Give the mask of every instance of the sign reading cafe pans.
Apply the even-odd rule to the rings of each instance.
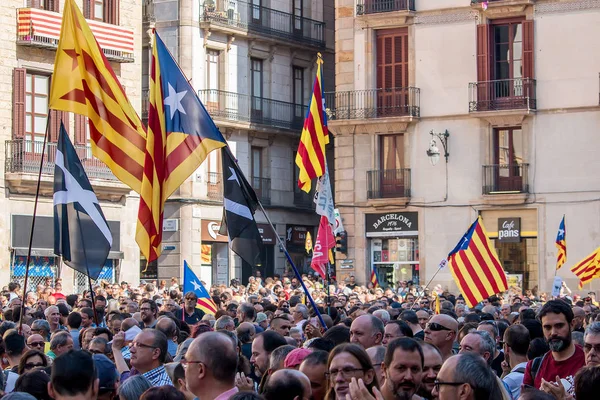
[[[365,227],[367,237],[391,237],[414,236],[418,235],[418,212],[388,212],[390,213],[370,214],[366,214]]]

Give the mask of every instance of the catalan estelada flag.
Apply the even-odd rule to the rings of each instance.
[[[217,307],[202,283],[191,269],[187,263],[187,261],[184,261],[184,278],[183,293],[194,292],[198,298],[196,307],[208,314],[214,315],[217,311]]]
[[[506,275],[501,265],[495,250],[489,239],[480,216],[473,223],[457,245],[448,256],[451,272],[467,304],[471,308],[481,301],[493,295],[507,290],[508,286]]]
[[[320,52],[317,59],[317,71],[313,86],[313,93],[308,108],[295,161],[296,164],[299,168],[299,173],[298,184],[299,188],[308,193],[311,191],[311,180],[322,176],[325,172],[325,145],[329,143],[329,139],[322,81],[322,66],[323,62]]]
[[[379,287],[379,283],[378,280],[374,267],[373,267],[371,271],[370,281],[373,286],[373,288],[375,288]]]
[[[556,241],[556,246],[558,250],[557,257],[557,261],[556,270],[560,269],[562,265],[566,262],[567,255],[566,244],[566,235],[565,216],[563,216],[558,231]]]
[[[136,231],[136,240],[142,252],[148,261],[156,260],[161,252],[163,212],[166,199],[193,173],[206,158],[209,152],[225,146],[226,142],[158,34],[155,31],[151,62],[147,142],[145,154],[144,171],[138,216],[138,223]]]
[[[579,288],[582,289],[584,284],[588,283],[595,278],[600,277],[600,247],[571,268],[571,271],[580,279]]]
[[[128,99],[81,12],[73,0],[66,0],[64,10],[59,43],[57,49],[49,99],[49,108],[64,111],[77,113],[88,117],[92,153],[109,167],[114,175],[137,193],[141,192],[146,143],[146,133],[140,119]]]

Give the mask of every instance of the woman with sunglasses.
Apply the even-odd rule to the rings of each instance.
[[[350,394],[350,385],[352,378],[362,379],[370,394],[373,395],[373,387],[379,389],[379,385],[370,358],[364,349],[358,345],[347,343],[336,346],[331,352],[328,359],[326,376],[328,389],[325,400],[346,400],[346,395]]]
[[[48,366],[48,362],[47,358],[41,351],[35,350],[28,350],[21,358],[18,366],[17,373],[20,375],[30,371],[37,367],[42,367],[44,368]]]

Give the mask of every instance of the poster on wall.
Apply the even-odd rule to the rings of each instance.
[[[509,289],[514,288],[518,290],[516,291],[522,291],[523,279],[523,274],[507,274],[507,280]]]
[[[206,265],[210,265],[212,262],[212,245],[210,244],[201,244],[201,264]]]

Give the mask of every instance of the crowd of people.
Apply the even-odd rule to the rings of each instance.
[[[535,291],[521,295],[516,291],[490,297],[472,308],[463,299],[436,286],[430,293],[404,281],[386,289],[360,286],[354,278],[326,287],[311,275],[301,277],[315,301],[316,309],[306,299],[298,278],[255,276],[245,286],[235,279],[228,285],[214,285],[209,289],[218,312],[209,315],[197,307],[198,298],[194,292],[183,293],[177,279],[137,285],[102,283],[81,294],[64,295],[60,279],[39,284],[35,291],[23,293],[18,283],[12,282],[0,293],[2,323],[0,327],[0,354],[3,371],[0,375],[0,389],[5,399],[72,400],[94,399],[109,400],[225,400],[229,399],[302,400],[416,400],[425,399],[538,400],[595,399],[600,391],[600,313],[593,292],[584,298],[565,296],[550,300],[537,297]]]

